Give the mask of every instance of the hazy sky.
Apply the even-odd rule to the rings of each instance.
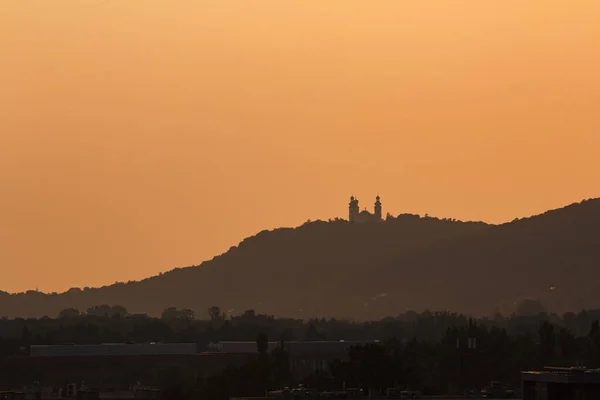
[[[93,286],[146,277],[176,267],[199,264],[260,230],[302,224],[305,220],[347,216],[348,197],[353,193],[371,210],[376,193],[381,194],[385,212],[408,212],[499,223],[600,195],[600,1],[490,0],[355,0],[201,0],[1,0],[0,5],[0,289],[61,291],[73,286]]]

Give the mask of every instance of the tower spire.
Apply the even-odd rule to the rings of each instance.
[[[356,222],[360,211],[359,210],[359,203],[357,198],[353,195],[350,197],[349,210],[349,222],[354,223],[352,222]]]
[[[374,207],[374,215],[377,220],[381,220],[382,218],[382,202],[381,204],[379,193],[376,197],[376,201]]]

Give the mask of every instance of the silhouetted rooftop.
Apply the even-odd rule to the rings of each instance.
[[[107,343],[103,344],[71,345],[32,345],[30,348],[30,353],[32,357],[49,357],[72,356],[86,356],[129,355],[180,355],[193,354],[197,353],[197,345],[194,343],[139,343],[135,344],[121,343]]]
[[[522,371],[522,381],[561,383],[589,383],[600,384],[600,369],[588,369],[584,367],[546,367],[542,370],[536,371]]]

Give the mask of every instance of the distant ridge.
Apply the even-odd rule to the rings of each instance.
[[[120,304],[132,312],[156,315],[169,306],[194,309],[200,318],[212,304],[238,314],[249,308],[276,315],[303,318],[322,316],[359,319],[379,318],[410,310],[450,310],[476,314],[489,314],[496,311],[511,313],[516,301],[526,297],[536,297],[554,312],[600,307],[600,293],[596,282],[600,281],[600,199],[591,199],[533,217],[520,219],[501,225],[491,225],[479,222],[464,222],[405,214],[379,223],[351,224],[343,220],[310,222],[296,228],[284,228],[261,232],[244,240],[225,253],[197,266],[178,269],[140,281],[84,290],[75,289],[59,294],[46,294],[34,291],[18,294],[0,293],[0,315],[10,317],[28,317],[55,316],[63,309],[73,307],[82,310],[101,304]]]

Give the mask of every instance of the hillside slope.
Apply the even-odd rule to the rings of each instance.
[[[293,317],[330,316],[358,318],[378,318],[411,309],[446,309],[474,313],[489,313],[496,309],[509,311],[513,300],[528,296],[541,298],[543,302],[558,311],[598,306],[600,302],[595,283],[600,276],[596,266],[600,256],[600,200],[590,200],[537,216],[498,226],[405,215],[377,224],[350,224],[345,221],[315,222],[298,227],[264,231],[243,241],[225,253],[198,266],[178,269],[142,281],[52,295],[34,292],[12,295],[0,292],[0,316],[55,316],[63,308],[74,307],[84,310],[95,304],[121,304],[130,311],[156,315],[169,306],[192,308],[201,317],[212,304],[237,314],[247,309]]]
[[[554,312],[577,311],[583,308],[597,308],[600,304],[600,293],[597,289],[600,276],[600,200],[594,199],[575,204],[534,217],[522,219],[481,231],[452,243],[443,243],[419,255],[417,259],[401,259],[384,274],[390,282],[409,277],[413,287],[426,288],[435,295],[416,293],[410,299],[400,298],[395,300],[414,306],[438,308],[445,304],[446,308],[488,314],[494,310],[510,312],[515,301],[528,297],[538,298]]]

